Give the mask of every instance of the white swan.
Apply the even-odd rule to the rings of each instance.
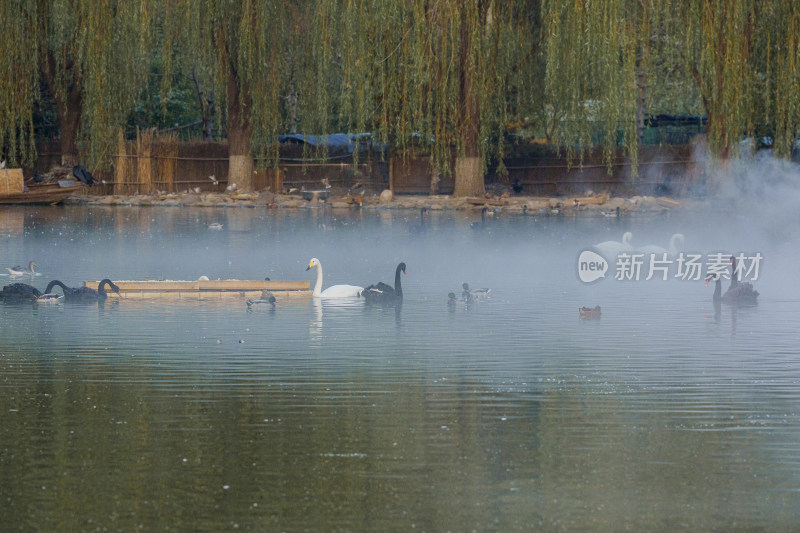
[[[672,235],[669,244],[669,250],[657,245],[647,245],[640,248],[636,251],[647,255],[654,254],[661,256],[666,253],[671,257],[677,256],[680,251],[680,247],[683,247],[685,240],[684,234],[676,233]]]
[[[594,249],[596,250],[607,259],[616,258],[619,253],[626,252],[633,252],[633,247],[631,243],[632,239],[632,232],[625,232],[622,238],[622,242],[614,241],[605,241],[594,245]]]
[[[317,268],[317,279],[312,293],[312,297],[319,298],[349,298],[360,297],[364,288],[359,286],[349,285],[335,285],[328,288],[322,292],[322,284],[323,274],[320,261],[316,258],[312,258],[309,263],[306,270],[310,270],[313,266]]]
[[[15,277],[25,276],[27,275],[32,276],[36,275],[34,267],[38,266],[34,261],[30,261],[27,270],[20,266],[15,266],[11,268],[6,268],[10,276]]]

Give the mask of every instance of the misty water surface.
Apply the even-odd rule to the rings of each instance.
[[[500,215],[477,228],[478,214],[434,211],[424,220],[415,211],[376,211],[69,207],[6,209],[0,217],[1,267],[36,261],[42,274],[32,282],[41,289],[54,277],[74,286],[87,279],[180,279],[213,278],[315,280],[305,268],[312,256],[322,260],[325,285],[392,282],[397,262],[407,263],[400,308],[369,308],[361,303],[280,299],[275,310],[248,312],[243,301],[110,301],[100,306],[0,306],[0,512],[5,530],[222,530],[621,531],[795,530],[800,522],[800,438],[796,214],[733,210],[724,204],[704,212],[621,218]],[[595,242],[619,238],[631,230],[635,245],[666,244],[674,232],[684,233],[686,250],[762,253],[757,308],[715,310],[703,281],[615,281],[612,276],[589,286],[577,280],[577,254]],[[460,293],[461,283],[493,289],[489,301],[448,307],[447,292]],[[601,321],[579,321],[578,307],[602,305]]]

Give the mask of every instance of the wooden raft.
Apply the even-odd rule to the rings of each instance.
[[[145,299],[162,298],[199,300],[197,299],[259,298],[264,290],[270,290],[277,298],[288,297],[310,297],[310,281],[271,281],[249,280],[207,280],[185,281],[151,281],[113,281],[120,289],[120,298],[131,299]],[[97,289],[99,285],[99,281],[85,281],[84,285],[90,288]],[[113,298],[118,297],[116,293],[108,290],[108,297]]]

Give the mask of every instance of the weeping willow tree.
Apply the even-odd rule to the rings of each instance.
[[[145,77],[151,25],[149,0],[134,3],[120,0],[9,0],[0,4],[0,16],[4,37],[0,50],[1,77],[0,106],[3,133],[0,143],[12,159],[31,163],[34,155],[31,119],[33,107],[39,101],[41,80],[47,84],[55,99],[59,124],[62,163],[71,165],[82,159],[94,168],[109,165],[113,142],[128,110],[134,105]]]
[[[336,123],[350,131],[375,131],[380,140],[402,152],[419,145],[430,153],[434,165],[442,172],[455,171],[455,196],[482,195],[487,159],[502,152],[505,127],[522,100],[513,96],[524,90],[515,85],[529,79],[529,70],[519,68],[529,57],[538,35],[536,4],[531,2],[428,0],[321,0],[314,38],[314,53],[319,59],[318,82],[337,78],[341,81],[329,89],[334,93],[319,95],[317,102],[335,103]],[[325,117],[324,110],[318,108],[316,116]]]
[[[603,132],[602,144],[608,161],[620,139],[630,158],[636,164],[639,141],[635,127],[644,110],[678,112],[697,110],[706,114],[708,143],[712,154],[724,158],[734,154],[744,136],[766,131],[775,137],[776,154],[788,156],[799,132],[800,106],[797,100],[800,15],[798,4],[787,0],[756,1],[696,0],[681,3],[668,0],[598,0],[590,2],[563,2],[548,0],[543,5],[547,66],[546,91],[549,108],[555,118],[558,139],[574,154],[593,144],[596,130]]]
[[[606,161],[610,163],[620,139],[629,157],[636,163],[638,150],[638,135],[643,106],[647,106],[647,93],[653,62],[651,36],[664,23],[660,18],[663,13],[657,4],[659,0],[602,0],[591,2],[565,2],[546,0],[543,4],[543,17],[545,28],[546,71],[545,88],[555,139],[567,147],[568,156],[582,158],[584,151],[596,142],[596,136],[600,134]]]
[[[0,2],[0,31],[4,37],[0,41],[0,158],[5,159],[11,167],[32,162],[35,152],[33,141],[33,108],[39,97],[39,79],[38,64],[30,59],[37,56],[37,46],[35,20],[36,6],[35,2]]]
[[[229,166],[228,181],[241,190],[253,190],[254,156],[263,162],[275,157],[277,136],[285,124],[281,97],[285,92],[290,70],[287,66],[286,40],[292,38],[290,13],[298,17],[307,15],[292,2],[285,0],[177,0],[165,4],[164,29],[164,63],[167,68],[194,68],[213,81],[214,94],[221,96],[223,112],[219,118],[224,121],[229,147]],[[173,47],[181,47],[180,64],[174,65]]]
[[[736,152],[743,135],[752,136],[758,133],[774,136],[776,154],[788,156],[797,137],[800,124],[800,104],[797,97],[800,80],[798,65],[800,58],[800,6],[795,2],[784,0],[727,2],[716,0],[707,2],[693,1],[688,9],[678,11],[685,33],[688,67],[701,95],[708,117],[708,137],[710,147],[723,158]]]

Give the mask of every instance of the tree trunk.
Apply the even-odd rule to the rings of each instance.
[[[72,167],[79,163],[79,154],[77,144],[77,137],[81,119],[82,109],[82,96],[77,81],[68,82],[67,87],[59,86],[55,81],[55,73],[56,65],[55,58],[50,53],[41,63],[43,75],[54,97],[59,124],[60,133],[59,146],[61,157],[61,164]],[[73,64],[70,60],[64,68],[69,72],[63,79],[69,79],[74,75]]]
[[[236,190],[253,191],[253,177],[254,165],[251,153],[252,126],[249,115],[250,101],[249,89],[246,83],[240,88],[233,65],[231,66],[228,77],[228,118],[227,122],[229,157],[228,180],[229,186],[235,186]]]
[[[61,99],[56,98],[60,129],[60,139],[59,143],[61,155],[61,164],[72,167],[79,163],[79,158],[77,144],[78,129],[80,124],[82,109],[82,97],[79,91],[74,88],[70,88],[66,98],[66,102],[61,102]]]
[[[457,197],[474,196],[482,197],[485,191],[484,184],[484,177],[482,171],[481,159],[478,157],[457,157],[455,165],[455,186],[453,196]]]
[[[475,73],[470,64],[470,58],[473,54],[466,11],[461,14],[461,52],[459,68],[460,73],[459,96],[462,108],[460,128],[462,140],[462,153],[457,157],[455,167],[455,184],[453,196],[457,197],[470,196],[483,196],[485,190],[479,146],[479,122],[480,118],[478,97],[477,97],[474,77]]]

